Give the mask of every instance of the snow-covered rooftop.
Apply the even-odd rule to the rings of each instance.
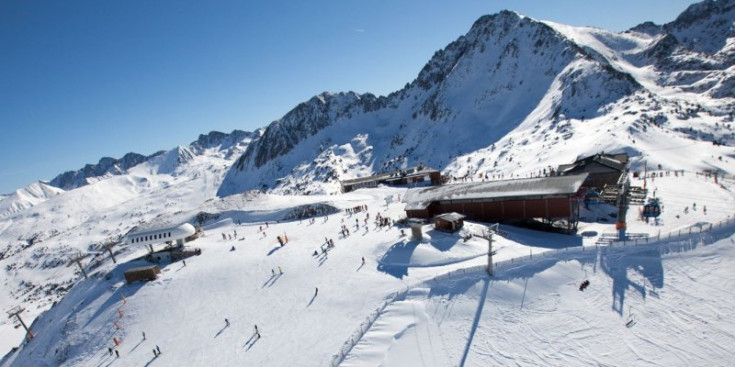
[[[394,171],[386,173],[351,179],[340,180],[343,185],[353,185],[366,182],[387,180],[400,178],[417,176],[431,173],[432,172],[437,172],[437,170],[429,167],[422,166],[418,166],[402,170]]]
[[[545,177],[483,182],[463,183],[414,189],[409,190],[405,198],[406,210],[418,210],[425,209],[431,202],[443,200],[502,199],[520,197],[575,194],[589,175],[585,173],[580,175]]]
[[[436,217],[447,221],[457,221],[466,218],[466,216],[459,213],[453,212],[449,213],[445,213],[439,215]]]
[[[628,163],[628,156],[625,154],[610,155],[606,154],[595,154],[595,155],[579,159],[571,164],[560,165],[558,169],[560,173],[570,172],[580,167],[582,167],[590,163],[595,162],[614,169],[616,170],[623,171]]]

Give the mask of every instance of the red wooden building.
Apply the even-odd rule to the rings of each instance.
[[[466,183],[411,189],[405,196],[406,205],[405,210],[408,217],[428,219],[440,214],[456,212],[466,216],[470,220],[485,222],[508,222],[538,219],[549,222],[563,219],[568,221],[568,231],[575,230],[579,215],[579,204],[584,196],[582,185],[588,177],[587,173],[579,175],[546,177],[473,183]]]

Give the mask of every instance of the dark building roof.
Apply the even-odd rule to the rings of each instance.
[[[588,173],[577,175],[545,177],[471,183],[464,183],[413,189],[409,190],[404,199],[406,203],[405,210],[422,210],[426,208],[433,202],[439,201],[472,200],[505,200],[544,197],[562,195],[572,195],[578,192],[588,175]]]
[[[586,167],[594,164],[595,163],[617,171],[622,172],[627,165],[629,156],[626,153],[612,154],[599,153],[594,155],[579,159],[571,164],[559,165],[557,172],[561,175],[582,171]]]
[[[352,179],[340,180],[341,186],[350,186],[370,182],[376,182],[380,181],[382,182],[401,179],[401,178],[419,176],[428,174],[432,172],[439,172],[438,170],[421,165],[418,166],[396,171],[375,175]]]

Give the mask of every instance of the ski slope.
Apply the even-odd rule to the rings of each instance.
[[[147,253],[143,247],[123,254],[116,266],[109,261],[98,267],[88,281],[80,279],[58,305],[41,315],[33,325],[37,337],[0,363],[4,366],[81,366],[120,365],[205,366],[257,365],[280,366],[323,366],[335,362],[345,366],[400,365],[587,365],[592,364],[659,365],[724,364],[733,354],[716,347],[732,344],[735,327],[726,321],[734,303],[731,295],[732,227],[702,234],[706,246],[698,245],[699,237],[682,247],[679,243],[593,250],[594,236],[549,234],[504,225],[493,241],[494,261],[506,261],[490,279],[481,268],[486,263],[487,241],[476,236],[464,242],[462,236],[481,232],[487,225],[468,222],[460,233],[451,234],[435,231],[427,224],[422,241],[411,240],[409,228],[376,226],[373,221],[377,214],[399,219],[404,207],[396,198],[405,196],[406,188],[376,188],[335,196],[282,197],[275,195],[229,199],[203,206],[209,210],[219,209],[220,217],[205,224],[205,236],[186,245],[202,249],[202,255],[179,262],[161,264],[162,273],[154,282],[125,284],[123,271],[148,263],[137,258]],[[631,230],[668,233],[693,222],[727,220],[727,207],[733,198],[728,186],[716,186],[704,177],[689,173],[683,178],[653,180],[666,208],[658,226],[630,219]],[[690,211],[690,216],[675,218],[683,203],[668,202],[666,198],[689,186],[710,192],[698,200],[709,208],[707,215]],[[302,219],[280,220],[308,204],[333,213]],[[614,226],[609,222],[588,222],[580,224],[598,235]],[[343,358],[339,355],[351,337],[356,345]],[[579,292],[576,287],[586,277],[592,282],[587,291]],[[369,211],[350,214],[345,210],[366,204]],[[327,238],[336,244],[326,255],[321,252]],[[119,358],[107,354],[117,337]],[[612,209],[602,207],[584,213],[590,217]],[[638,323],[631,329],[624,327],[631,313]],[[288,236],[289,243],[280,247],[278,236]],[[351,231],[348,237],[340,233],[343,224]],[[154,358],[154,347],[159,346],[163,354]],[[370,315],[376,315],[374,324],[365,325]],[[256,324],[262,337],[255,336]]]
[[[567,256],[542,257],[512,268],[500,270],[491,278],[481,269],[418,285],[387,307],[343,362],[341,366],[451,366],[526,365],[567,366],[607,365],[650,366],[732,365],[733,352],[730,347],[735,341],[735,323],[729,315],[735,310],[735,301],[730,291],[735,284],[735,275],[731,270],[735,262],[735,235],[719,235],[700,241],[619,248],[604,248],[600,251],[576,252]],[[592,284],[582,293],[577,288],[584,278]]]

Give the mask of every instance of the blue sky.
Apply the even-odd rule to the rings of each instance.
[[[589,25],[620,32],[647,20],[660,24],[671,21],[693,1],[665,0],[584,1],[580,0],[452,1],[425,0],[398,1],[275,1],[98,0],[76,1],[3,0],[0,7],[0,193],[8,193],[39,180],[49,180],[60,173],[94,163],[105,156],[118,158],[130,151],[145,154],[189,144],[201,134],[211,131],[253,130],[267,125],[301,102],[323,91],[353,91],[387,95],[414,79],[433,53],[468,31],[473,22],[482,15],[509,9],[536,18],[574,25]]]

